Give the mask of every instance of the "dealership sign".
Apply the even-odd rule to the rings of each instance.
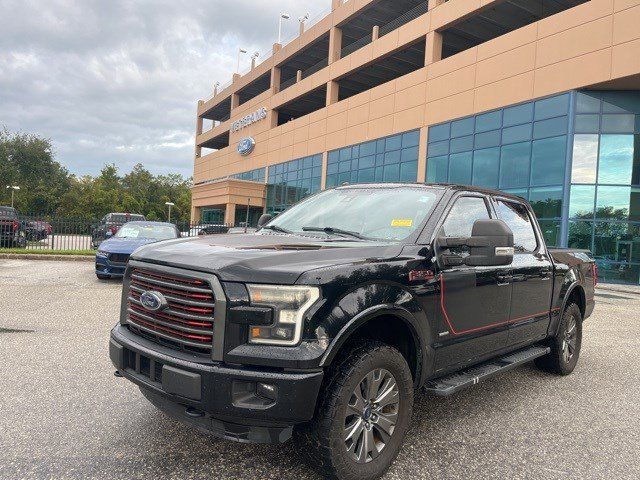
[[[246,127],[266,118],[267,116],[267,110],[264,106],[257,111],[240,119],[232,124],[231,128],[231,132],[237,132],[241,130]]]
[[[237,150],[240,155],[246,156],[252,153],[255,147],[255,141],[252,137],[248,137],[241,140],[238,145]]]

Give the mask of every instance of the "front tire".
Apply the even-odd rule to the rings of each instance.
[[[380,342],[368,341],[359,345],[348,355],[342,358],[328,373],[328,381],[324,387],[315,418],[301,435],[312,451],[310,458],[320,472],[327,477],[342,480],[367,480],[379,478],[385,473],[397,456],[409,426],[412,412],[414,391],[412,375],[406,360],[398,350]]]
[[[559,326],[558,335],[551,340],[551,352],[546,356],[536,359],[535,364],[541,369],[559,375],[568,375],[573,372],[577,364],[581,350],[582,336],[582,326],[583,320],[581,310],[577,304],[571,303],[565,309]]]

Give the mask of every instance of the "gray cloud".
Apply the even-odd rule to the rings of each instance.
[[[293,19],[285,24],[284,37],[291,38],[297,31],[297,17],[309,11],[313,15],[329,8],[330,0],[171,0],[0,0],[0,125],[12,131],[35,133],[52,139],[58,160],[76,174],[96,174],[105,162],[114,162],[124,172],[140,161],[155,173],[176,172],[191,176],[197,99],[209,97],[214,81],[227,82],[236,66],[237,47],[241,45],[252,51],[268,52],[277,35],[277,19],[281,10],[290,13]]]

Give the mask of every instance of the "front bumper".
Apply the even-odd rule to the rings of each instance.
[[[114,263],[110,262],[107,258],[101,257],[96,257],[95,267],[95,271],[97,275],[101,275],[115,277],[123,277],[125,273],[126,269],[126,264],[118,263]]]
[[[150,342],[131,333],[126,327],[119,325],[111,331],[110,348],[110,357],[118,372],[124,377],[138,385],[145,396],[156,406],[174,418],[227,439],[242,442],[267,443],[280,443],[290,439],[293,425],[306,422],[312,419],[323,376],[323,371],[288,372],[280,370],[250,369],[237,366],[229,366],[191,355],[183,354]]]

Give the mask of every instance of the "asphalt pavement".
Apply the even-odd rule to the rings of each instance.
[[[213,438],[167,418],[146,401],[134,385],[114,376],[107,349],[110,328],[117,322],[121,287],[118,281],[101,282],[94,277],[91,263],[0,260],[0,478],[157,479],[320,479],[302,461],[294,443],[275,446],[237,444]],[[417,395],[413,424],[401,454],[385,479],[640,479],[640,289],[614,288],[598,291],[596,313],[585,323],[582,356],[575,373],[568,377],[554,377],[527,365],[446,399]]]

